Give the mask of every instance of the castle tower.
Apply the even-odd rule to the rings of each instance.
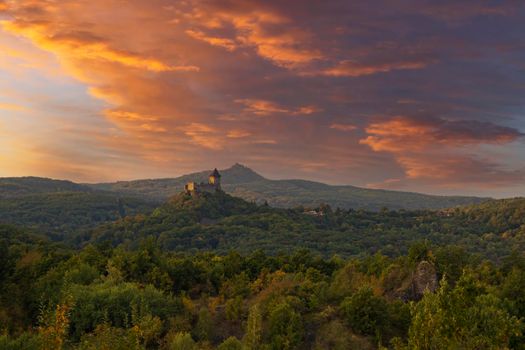
[[[213,169],[215,170],[208,176],[208,183],[203,182],[199,183],[193,182],[188,182],[185,186],[185,193],[194,196],[198,195],[200,193],[213,193],[221,190],[220,180],[221,176],[217,169]]]
[[[215,186],[216,190],[220,190],[220,180],[221,176],[217,169],[215,168],[213,172],[209,175],[209,184]]]

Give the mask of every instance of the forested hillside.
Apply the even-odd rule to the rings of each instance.
[[[91,192],[92,188],[67,181],[33,177],[21,177],[19,178],[0,178],[0,199],[20,198],[26,195],[32,195],[40,193],[75,192]]]
[[[305,206],[314,207],[324,203],[336,208],[351,209],[364,209],[377,211],[385,207],[392,209],[440,209],[462,205],[479,203],[487,200],[482,198],[454,196],[435,196],[416,193],[368,189],[351,186],[333,186],[311,181],[301,180],[273,180],[267,179],[239,163],[229,168],[221,171],[224,190],[228,193],[252,202],[262,203],[266,202],[273,207],[282,207],[289,208],[299,206]],[[92,188],[131,195],[137,195],[163,202],[184,189],[184,185],[189,181],[207,181],[207,176],[211,171],[205,171],[171,179],[158,179],[142,180],[90,185]]]
[[[378,252],[394,257],[405,254],[413,241],[426,240],[438,245],[451,244],[461,245],[471,253],[476,253],[496,261],[507,255],[514,249],[525,249],[525,199],[494,201],[482,205],[441,211],[394,211],[384,210],[379,212],[333,209],[326,205],[312,210],[301,207],[293,209],[282,209],[250,203],[221,192],[216,194],[204,194],[196,198],[182,193],[174,197],[148,215],[138,215],[102,225],[87,236],[75,237],[75,244],[109,242],[115,245],[122,244],[133,246],[140,239],[152,236],[157,238],[159,246],[166,251],[176,251],[195,252],[212,250],[223,254],[233,249],[246,254],[260,248],[268,254],[289,253],[298,248],[307,248],[318,254],[327,257],[337,254],[343,257],[356,256]]]
[[[30,229],[0,224],[0,349],[162,349],[175,350],[220,349],[396,349],[524,349],[525,285],[525,198],[491,201],[482,204],[438,211],[374,211],[334,209],[327,205],[311,208],[283,209],[245,201],[222,192],[195,196],[179,193],[157,208],[127,217],[95,199],[107,192],[59,192],[21,196],[3,202],[2,215],[15,214],[14,203],[38,208],[27,199],[47,195],[45,212],[79,219],[78,230],[68,225],[68,235],[52,234],[30,224]],[[66,212],[61,198],[56,206],[49,198],[71,197]],[[105,213],[106,217],[89,217],[87,213]],[[85,228],[98,220],[104,223],[95,228]],[[23,215],[42,215],[31,209]],[[131,210],[141,210],[139,201]]]
[[[378,252],[394,257],[405,253],[414,240],[427,240],[436,244],[460,244],[473,253],[478,253],[495,261],[508,254],[511,249],[524,249],[523,204],[522,199],[495,201],[459,208],[453,208],[440,211],[420,210],[413,211],[385,209],[378,211],[333,208],[327,204],[308,208],[303,206],[286,209],[245,201],[222,192],[216,195],[193,198],[180,193],[172,197],[162,205],[144,199],[147,195],[141,196],[90,188],[69,182],[31,178],[13,178],[0,181],[5,191],[0,194],[0,223],[16,224],[46,235],[56,241],[62,240],[77,248],[89,243],[110,242],[115,246],[122,243],[132,246],[141,238],[152,236],[158,237],[160,247],[167,251],[188,251],[195,252],[212,250],[222,254],[234,249],[246,254],[256,249],[262,249],[267,253],[290,252],[299,247],[307,248],[326,257],[336,254],[346,257]],[[238,181],[259,181],[261,177],[241,166],[236,166],[223,178]]]
[[[122,217],[151,211],[158,203],[142,199],[137,196],[121,195],[116,193],[93,190],[89,187],[72,183],[73,182],[30,177],[24,178],[0,178],[0,223],[14,224],[34,229],[58,240],[64,240],[67,236],[91,229],[104,222],[114,221]]]
[[[14,178],[0,178],[0,223],[14,224],[32,228],[58,239],[70,238],[74,235],[83,234],[103,223],[110,222],[131,215],[150,213],[153,209],[180,192],[187,181],[205,181],[209,172],[205,171],[173,179],[143,180],[110,184],[86,185],[76,184],[72,182],[32,177]],[[350,186],[333,186],[302,180],[269,180],[241,165],[238,164],[222,172],[223,187],[227,193],[258,204],[267,203],[271,206],[290,208],[299,206],[312,207],[328,204],[333,208],[360,209],[378,211],[385,207],[392,209],[421,209],[450,208],[458,205],[483,202],[485,199],[471,197],[441,197],[410,193],[363,189]]]
[[[112,248],[106,244],[88,245],[78,252],[9,226],[0,226],[0,324],[2,328],[0,348],[8,350],[31,349],[165,349],[169,350],[226,349],[392,349],[524,349],[525,285],[525,257],[522,252],[510,255],[497,265],[468,254],[463,248],[455,246],[436,247],[424,242],[413,244],[406,255],[393,258],[378,254],[359,259],[323,258],[304,250],[270,256],[259,250],[246,255],[232,251],[225,255],[204,252],[196,254],[162,252],[154,236],[138,241],[135,248]]]

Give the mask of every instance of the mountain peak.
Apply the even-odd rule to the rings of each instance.
[[[247,183],[257,181],[264,180],[264,177],[260,175],[251,169],[246,166],[239,163],[235,163],[234,165],[227,169],[221,171],[223,178],[223,183]]]
[[[245,169],[249,169],[248,167],[240,163],[237,162],[228,169],[234,169],[238,168]]]

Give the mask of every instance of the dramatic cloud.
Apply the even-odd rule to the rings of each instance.
[[[230,130],[227,135],[227,137],[232,138],[245,138],[250,136],[253,134],[250,132],[245,130],[235,129],[234,130]]]
[[[186,31],[190,36],[216,46],[221,46],[231,51],[239,46],[253,47],[259,56],[270,61],[279,66],[287,68],[294,68],[309,63],[314,60],[322,59],[323,55],[318,49],[312,48],[310,42],[313,34],[303,28],[294,24],[293,19],[286,16],[276,10],[271,10],[267,8],[262,8],[255,3],[231,4],[221,7],[221,3],[205,2],[200,3],[196,2],[196,6],[191,13],[194,25],[198,25],[209,31],[223,30],[229,27],[233,29],[232,38],[218,38],[199,30]]]
[[[109,63],[117,63],[129,67],[149,70],[154,72],[177,71],[199,71],[198,67],[192,66],[171,66],[157,60],[143,57],[127,52],[113,49],[107,44],[90,35],[89,33],[80,32],[63,34],[45,24],[4,22],[3,29],[9,32],[25,36],[30,39],[39,47],[45,50],[62,55],[67,59],[98,61],[105,61]]]
[[[87,181],[178,175],[203,168],[224,167],[240,161],[273,177],[306,177],[322,181],[446,193],[525,193],[522,174],[525,166],[524,119],[525,79],[523,75],[525,4],[516,1],[465,3],[450,0],[414,2],[383,0],[372,3],[350,1],[174,0],[0,0],[0,122],[3,128],[0,155],[1,175],[35,174]]]
[[[396,63],[394,62],[372,65],[374,64],[359,63],[348,61],[342,61],[335,67],[324,70],[322,74],[338,77],[356,77],[387,72],[394,70],[400,70],[421,69],[427,66],[431,62],[415,61],[400,62]]]
[[[426,149],[429,145],[436,146],[456,146],[485,143],[499,144],[511,142],[525,135],[515,129],[496,125],[489,122],[481,122],[473,120],[451,121],[430,117],[423,119],[400,117],[395,118],[382,122],[370,124],[365,130],[370,136],[360,141],[362,144],[366,144],[376,151],[389,151],[393,152]]]
[[[355,130],[358,128],[354,125],[350,124],[347,124],[335,123],[331,125],[330,126],[331,129],[335,129],[340,131],[344,131],[346,132]]]
[[[496,161],[479,155],[472,155],[472,146],[487,145],[504,145],[520,139],[525,135],[513,128],[500,126],[489,122],[482,122],[471,120],[450,121],[432,117],[420,118],[395,117],[391,119],[373,123],[366,127],[367,138],[359,140],[361,144],[367,145],[377,152],[391,152],[405,170],[408,178],[416,179],[439,180],[443,186],[465,183],[474,183],[478,185],[495,186],[520,181],[525,178],[525,174],[521,171],[509,171]]]
[[[207,148],[214,150],[219,150],[223,148],[221,140],[218,136],[218,131],[211,126],[199,123],[192,123],[182,128],[182,130],[187,136],[191,137],[192,141],[201,146]]]
[[[229,51],[235,50],[237,46],[234,40],[226,38],[222,38],[206,36],[202,31],[187,30],[186,33],[193,38],[200,40],[212,45],[222,47]]]
[[[315,106],[303,106],[292,109],[287,108],[270,101],[250,99],[239,99],[234,101],[236,102],[245,105],[244,111],[255,115],[262,116],[272,115],[276,114],[297,115],[308,115],[322,111],[323,110]]]

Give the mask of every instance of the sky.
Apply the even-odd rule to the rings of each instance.
[[[302,178],[330,183],[440,194],[469,194],[502,197],[525,195],[525,5],[524,1],[393,0],[355,1],[339,0],[0,0],[0,176],[41,176],[85,182],[95,182],[144,178],[173,177],[207,168],[226,168],[239,161],[270,178]]]

